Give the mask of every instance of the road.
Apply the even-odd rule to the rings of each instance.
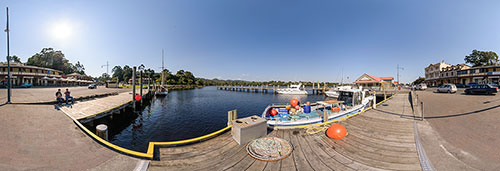
[[[479,170],[500,170],[500,133],[498,124],[500,123],[500,95],[465,95],[462,88],[456,93],[452,94],[432,92],[436,89],[429,89],[425,91],[417,91],[418,96],[424,103],[424,107],[425,119],[446,143],[442,148],[455,158],[468,165]],[[434,144],[437,146],[441,144]]]

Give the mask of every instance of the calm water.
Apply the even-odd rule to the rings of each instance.
[[[216,87],[206,87],[200,89],[177,91],[170,92],[167,97],[153,98],[150,104],[135,112],[131,110],[127,112],[120,114],[122,116],[115,115],[113,119],[107,118],[97,121],[96,125],[99,123],[107,123],[110,127],[110,141],[114,144],[133,150],[145,152],[150,141],[170,141],[188,139],[208,134],[223,128],[227,126],[227,111],[235,109],[238,109],[238,117],[245,117],[253,115],[260,116],[265,108],[270,104],[284,104],[289,102],[293,97],[297,98],[302,102],[309,101],[314,102],[320,100],[324,100],[326,97],[322,95],[282,95],[240,92],[217,90]]]

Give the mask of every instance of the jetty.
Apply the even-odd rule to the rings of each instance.
[[[422,170],[420,163],[415,137],[414,126],[414,120],[403,117],[401,115],[413,115],[408,99],[408,94],[397,94],[383,105],[340,122],[347,130],[349,134],[343,140],[334,140],[327,137],[323,133],[313,134],[306,133],[306,129],[285,129],[271,130],[267,136],[279,137],[289,141],[294,147],[292,154],[288,157],[282,160],[274,162],[268,162],[256,160],[249,156],[246,151],[246,145],[238,145],[232,138],[230,132],[225,133],[212,139],[196,144],[177,147],[159,148],[159,160],[151,160],[149,170]]]

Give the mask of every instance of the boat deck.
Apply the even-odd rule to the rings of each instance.
[[[246,153],[245,145],[239,145],[232,139],[230,131],[212,139],[196,144],[185,146],[166,148],[160,148],[160,155],[159,160],[151,161],[149,169],[154,170],[421,170],[414,137],[413,120],[402,118],[398,114],[413,115],[406,96],[399,94],[375,110],[371,110],[341,122],[346,128],[349,134],[343,140],[334,140],[327,137],[322,133],[310,135],[306,133],[306,129],[280,130],[273,130],[267,135],[283,138],[289,141],[294,147],[293,153],[285,159],[275,162],[266,162],[255,160]]]

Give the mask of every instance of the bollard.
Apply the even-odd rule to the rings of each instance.
[[[96,135],[105,140],[108,141],[108,127],[105,125],[103,124],[101,124],[97,126],[96,129]]]
[[[373,98],[373,107],[371,108],[376,109],[376,95],[374,95]]]
[[[237,119],[237,109],[229,111],[228,112],[228,122],[227,124],[228,126],[232,124],[232,121]]]
[[[423,122],[424,118],[424,104],[425,103],[421,102],[421,114],[422,114],[421,119]]]

